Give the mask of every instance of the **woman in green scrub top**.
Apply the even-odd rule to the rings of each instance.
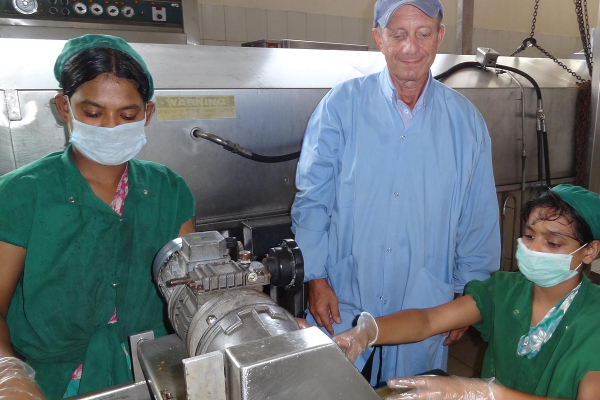
[[[394,395],[388,399],[413,399],[532,400],[538,398],[563,398],[585,400],[600,399],[600,288],[581,273],[582,265],[591,263],[600,251],[600,196],[581,187],[569,185],[560,185],[524,205],[522,214],[525,225],[523,236],[519,240],[516,255],[520,272],[498,272],[487,280],[469,282],[465,289],[465,296],[435,308],[403,311],[376,319],[362,312],[355,327],[333,338],[352,360],[371,346],[414,342],[455,329],[472,325],[481,332],[482,338],[489,343],[485,356],[480,379],[423,376],[390,379],[388,386],[409,391]]]
[[[121,38],[103,35],[86,35],[68,41],[56,62],[54,72],[63,92],[55,97],[57,111],[68,126],[70,134],[68,147],[0,177],[0,399],[57,399],[91,391],[129,381],[132,376],[126,343],[128,335],[152,329],[158,336],[166,334],[163,304],[152,282],[151,265],[156,252],[171,239],[193,231],[194,200],[190,190],[181,177],[162,165],[133,158],[146,142],[144,127],[148,125],[154,110],[152,77],[140,55]]]

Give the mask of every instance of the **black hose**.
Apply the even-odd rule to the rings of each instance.
[[[441,73],[435,76],[434,79],[438,80],[442,80],[455,73],[463,69],[470,68],[475,68],[482,69],[482,65],[480,63],[476,62],[465,62],[457,64],[456,65]]]
[[[537,128],[538,160],[538,180],[542,182],[545,174],[546,186],[551,187],[550,165],[550,161],[548,141],[547,133],[544,126],[545,122],[542,120],[542,129]],[[495,68],[508,71],[513,72],[523,77],[529,81],[535,89],[538,100],[538,107],[541,107],[542,101],[542,95],[540,87],[532,77],[526,73],[518,69],[511,67],[497,64]],[[537,118],[540,118],[539,114]]]
[[[543,155],[544,148],[543,145],[543,137],[542,132],[541,130],[537,130],[537,150],[538,156],[537,161],[538,177],[538,181],[542,182],[543,178],[543,163],[544,159],[539,155]]]
[[[542,133],[543,145],[545,170],[546,184],[549,188],[551,185],[549,158],[549,149],[547,133],[548,132],[544,131]]]
[[[284,162],[299,158],[300,154],[300,151],[296,152],[283,155],[275,156],[267,156],[261,155],[254,153],[251,155],[246,155],[242,153],[236,153],[243,157],[255,161],[265,163],[277,163]]]
[[[542,95],[541,90],[538,84],[537,83],[531,76],[524,72],[516,68],[511,67],[498,64],[494,68],[509,71],[517,74],[523,77],[529,81],[531,83],[535,90],[537,95],[538,100],[542,100]]]
[[[550,187],[550,159],[549,154],[547,133],[544,128],[543,130],[537,130],[538,164],[538,180],[543,181],[544,172],[545,172],[546,184]],[[493,68],[512,72],[521,76],[529,81],[536,92],[539,106],[542,104],[542,95],[541,90],[537,82],[528,74],[516,68],[498,64],[496,64]],[[455,73],[460,70],[468,68],[483,68],[481,64],[477,62],[464,62],[456,65],[444,72],[435,76],[434,79],[441,80]]]
[[[238,144],[222,138],[211,133],[205,131],[200,128],[194,128],[191,132],[192,137],[197,140],[201,139],[205,139],[223,147],[225,149],[235,154],[237,154],[245,158],[262,163],[279,163],[288,161],[299,158],[300,155],[300,151],[283,155],[273,156],[268,156],[257,154],[243,147]]]
[[[476,68],[481,69],[483,68],[481,64],[477,62],[464,62],[458,64],[439,74],[433,78],[437,80],[442,80],[455,73],[463,69],[470,68]],[[541,90],[539,86],[535,80],[531,76],[524,72],[518,69],[511,67],[497,64],[494,68],[513,72],[523,77],[529,81],[535,89],[538,99],[541,100],[542,98]]]

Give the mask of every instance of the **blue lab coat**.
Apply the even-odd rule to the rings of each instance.
[[[454,293],[462,293],[465,284],[472,280],[483,280],[500,267],[500,246],[497,200],[492,170],[490,137],[481,114],[465,97],[433,79],[424,92],[424,105],[406,129],[394,105],[394,91],[389,83],[388,68],[379,73],[350,80],[334,87],[320,102],[308,123],[297,171],[296,184],[299,191],[292,208],[293,230],[305,261],[305,280],[327,278],[339,299],[342,324],[334,324],[336,334],[349,329],[357,315],[364,310],[377,317],[403,309],[432,307],[452,300]],[[417,343],[383,347],[383,379],[420,373],[435,368],[445,367],[445,351],[441,348],[442,336],[437,336]],[[356,367],[362,369],[369,351],[357,360]],[[308,322],[316,324],[309,313]]]

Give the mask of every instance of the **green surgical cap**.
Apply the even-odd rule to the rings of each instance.
[[[87,34],[76,38],[68,40],[61,53],[56,60],[54,68],[54,75],[62,89],[61,77],[64,66],[72,57],[81,52],[93,48],[106,48],[116,50],[128,55],[138,63],[147,77],[149,84],[149,99],[152,98],[154,91],[153,79],[144,61],[138,52],[135,51],[126,41],[121,38],[109,35]]]
[[[579,213],[580,216],[587,222],[591,229],[594,239],[600,240],[600,195],[597,194],[582,187],[566,184],[562,184],[552,188],[552,191]]]

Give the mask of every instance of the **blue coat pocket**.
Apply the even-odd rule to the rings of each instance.
[[[334,290],[339,302],[339,307],[346,310],[351,309],[360,310],[362,309],[355,261],[353,256],[349,255],[327,269],[328,280],[330,285]]]

